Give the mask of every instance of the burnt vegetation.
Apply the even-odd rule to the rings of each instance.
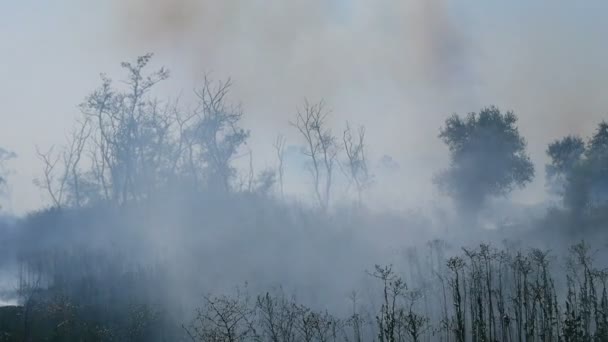
[[[608,124],[601,122],[590,140],[571,135],[548,145],[547,185],[555,201],[542,219],[492,231],[480,227],[477,220],[490,202],[530,183],[536,173],[514,113],[491,106],[465,116],[453,115],[446,120],[438,135],[450,153],[449,167],[435,175],[436,186],[453,201],[453,223],[460,231],[436,240],[430,220],[377,213],[366,208],[366,192],[375,185],[365,127],[347,123],[336,129],[330,125],[331,110],[324,101],[305,101],[291,116],[292,135],[278,135],[271,147],[277,160],[274,167],[255,171],[249,141],[251,132],[243,126],[244,109],[231,95],[232,81],[203,78],[187,105],[177,100],[160,100],[155,91],[171,74],[164,68],[150,71],[151,53],[122,66],[126,76],[118,83],[103,74],[100,85],[80,105],[81,113],[63,146],[36,149],[42,168],[35,182],[51,205],[23,217],[1,222],[0,265],[16,279],[0,296],[17,302],[14,306],[0,307],[0,341],[194,341],[209,342],[266,341],[276,342],[529,341],[608,341],[608,272],[605,267],[606,251],[601,246],[608,194]],[[309,181],[311,206],[289,198],[287,156],[289,144],[297,145]],[[392,257],[368,237],[386,234],[403,253],[391,264],[380,262]],[[0,192],[10,180],[5,164],[18,155],[0,148]],[[346,204],[338,202],[337,191],[349,198]],[[409,236],[397,233],[407,227]],[[554,235],[548,244],[547,232]],[[583,241],[586,236],[597,244]]]

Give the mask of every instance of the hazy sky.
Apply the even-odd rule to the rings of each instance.
[[[77,105],[98,83],[100,71],[120,79],[119,63],[149,51],[158,54],[154,64],[170,67],[174,76],[166,88],[168,97],[188,92],[205,71],[219,77],[232,76],[235,82],[234,97],[242,102],[246,113],[245,125],[252,129],[252,143],[258,167],[271,166],[270,147],[277,132],[283,132],[292,144],[299,143],[288,123],[305,96],[314,100],[324,97],[334,112],[333,123],[339,133],[345,120],[367,125],[370,151],[374,159],[388,153],[401,164],[400,174],[392,179],[391,193],[408,205],[418,198],[430,199],[432,174],[447,163],[446,153],[436,136],[444,119],[453,112],[464,113],[492,104],[515,111],[537,167],[537,182],[515,198],[532,202],[543,197],[544,150],[549,141],[569,133],[590,134],[598,121],[608,117],[608,55],[607,1],[566,1],[332,0],[222,0],[117,0],[95,1],[67,0],[45,1],[0,1],[0,97],[2,101],[0,146],[15,151],[20,157],[11,163],[12,207],[17,213],[38,207],[44,198],[31,181],[42,173],[34,149],[62,143],[78,112]]]

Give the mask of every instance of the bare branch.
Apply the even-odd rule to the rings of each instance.
[[[274,147],[278,163],[277,168],[279,176],[279,184],[281,197],[284,198],[284,153],[286,140],[283,135],[279,134],[277,137],[273,146]]]
[[[349,179],[351,183],[354,183],[357,193],[357,201],[360,206],[362,202],[362,192],[371,184],[371,177],[368,170],[367,161],[365,153],[365,126],[360,126],[355,137],[349,122],[346,123],[346,128],[343,133],[343,145],[347,158],[347,170],[346,175]]]
[[[311,159],[311,172],[313,179],[315,196],[319,204],[323,210],[327,210],[329,205],[332,182],[333,171],[339,149],[331,130],[326,127],[326,119],[330,112],[326,110],[324,100],[317,103],[311,103],[305,99],[304,109],[296,111],[296,121],[289,123],[298,129],[306,144],[306,148],[303,153]]]
[[[53,145],[47,152],[41,152],[38,146],[36,146],[36,152],[39,158],[43,163],[43,173],[44,179],[41,181],[37,179],[34,180],[34,184],[47,192],[51,198],[54,207],[58,207],[62,206],[63,192],[66,180],[65,174],[59,177],[58,184],[55,184],[56,182],[55,168],[60,159],[60,156],[53,153],[54,147]]]

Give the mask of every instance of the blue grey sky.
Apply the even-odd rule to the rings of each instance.
[[[277,131],[285,134],[292,145],[299,142],[287,123],[303,98],[325,98],[334,110],[333,123],[339,132],[345,119],[367,126],[371,156],[378,158],[389,153],[402,167],[399,174],[379,186],[378,195],[404,206],[414,205],[421,198],[429,202],[435,194],[431,182],[432,174],[447,163],[446,152],[436,137],[442,121],[453,112],[464,113],[492,104],[517,112],[538,172],[537,180],[529,189],[513,195],[518,200],[532,202],[543,199],[544,151],[548,142],[568,133],[590,134],[599,120],[608,118],[607,73],[608,2],[596,0],[581,1],[365,0],[249,0],[117,0],[95,1],[60,0],[52,1],[0,1],[0,92],[2,100],[0,145],[20,155],[10,165],[15,172],[10,178],[12,197],[5,207],[19,213],[44,205],[46,198],[31,182],[42,173],[34,149],[62,143],[78,112],[77,105],[98,83],[100,71],[120,79],[119,63],[149,51],[157,53],[155,65],[167,65],[174,75],[163,90],[169,96],[188,92],[206,71],[218,77],[232,76],[235,81],[234,97],[242,102],[247,116],[245,124],[251,128],[257,168],[273,165],[271,145]]]

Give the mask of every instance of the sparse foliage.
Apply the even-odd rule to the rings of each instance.
[[[323,210],[327,210],[329,205],[335,165],[339,148],[336,138],[327,126],[327,118],[330,113],[325,107],[325,103],[321,101],[317,103],[312,103],[306,100],[302,109],[298,109],[296,116],[296,121],[291,123],[298,131],[305,141],[305,146],[304,153],[310,160],[310,170],[313,181],[313,187],[316,199],[319,205]]]
[[[280,193],[281,197],[284,197],[284,174],[285,170],[284,167],[285,146],[286,140],[283,135],[278,135],[273,146],[275,150],[277,161],[277,169],[279,178],[278,180]]]
[[[196,98],[195,108],[191,110],[180,108],[179,101],[160,101],[154,95],[154,88],[169,77],[169,72],[163,68],[147,73],[152,54],[148,54],[138,58],[134,63],[120,64],[127,75],[122,88],[103,74],[101,86],[87,97],[80,107],[83,114],[82,120],[68,137],[66,146],[38,153],[43,165],[43,177],[34,181],[38,186],[46,191],[55,207],[85,205],[101,200],[120,205],[149,199],[174,186],[193,186],[198,189],[204,188],[213,191],[229,192],[233,190],[236,171],[232,163],[249,136],[249,132],[239,126],[243,113],[241,107],[230,102],[228,96],[232,84],[231,80],[215,82],[205,75],[201,86],[194,91]],[[273,178],[267,171],[257,178],[258,187],[263,191],[271,186]],[[253,186],[254,179],[252,175],[249,185]]]
[[[347,159],[346,163],[347,167],[347,176],[354,185],[357,193],[357,200],[359,205],[361,205],[363,191],[365,190],[371,185],[372,179],[368,166],[365,148],[365,127],[360,126],[355,134],[352,129],[348,121],[346,124],[346,128],[343,133],[343,145]]]
[[[250,132],[238,127],[243,114],[240,106],[230,104],[226,98],[232,85],[231,80],[213,83],[209,78],[205,77],[203,85],[195,91],[199,101],[196,111],[197,120],[189,132],[198,146],[201,160],[206,164],[209,186],[219,185],[221,190],[230,192],[232,179],[235,175],[235,169],[231,166],[231,162],[236,156],[239,149],[246,141]]]

